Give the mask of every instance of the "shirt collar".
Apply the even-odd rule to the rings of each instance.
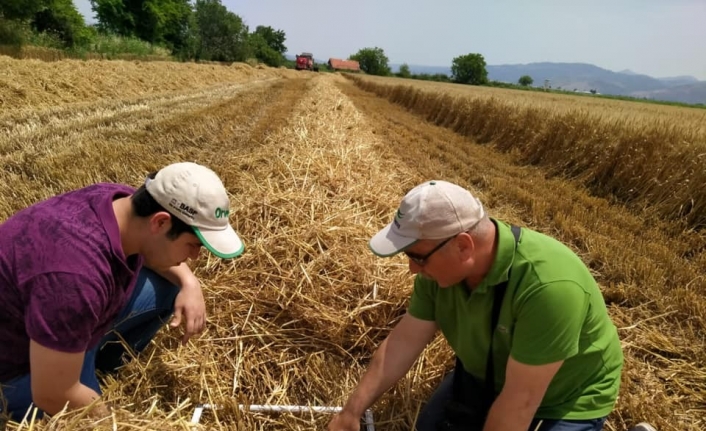
[[[485,293],[492,286],[508,281],[508,274],[514,260],[515,252],[515,240],[510,225],[491,217],[490,220],[496,225],[497,245],[497,250],[490,270],[486,276],[474,290],[480,293]]]

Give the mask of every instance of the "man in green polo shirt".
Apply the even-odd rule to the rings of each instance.
[[[329,424],[329,431],[358,430],[360,415],[406,373],[439,329],[457,355],[457,367],[443,381],[421,412],[415,426],[420,431],[451,429],[494,431],[599,431],[615,404],[619,389],[623,357],[617,331],[610,319],[601,292],[586,266],[570,249],[554,239],[526,228],[520,229],[488,216],[479,200],[463,187],[443,181],[430,181],[417,186],[404,197],[393,221],[370,240],[370,248],[377,256],[388,257],[404,251],[409,261],[409,269],[416,277],[408,311],[376,352],[368,370],[340,413]]]

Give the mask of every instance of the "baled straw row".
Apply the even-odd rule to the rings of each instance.
[[[455,96],[444,90],[420,89],[412,85],[390,85],[355,76],[349,76],[362,88],[403,106],[420,115],[427,120],[483,143],[493,143],[498,150],[511,152],[522,162],[538,165],[548,170],[549,174],[578,179],[599,196],[617,199],[639,210],[649,205],[660,216],[669,220],[684,222],[676,228],[701,229],[706,227],[706,192],[702,186],[706,181],[706,139],[700,128],[684,127],[681,123],[670,120],[656,122],[649,127],[634,127],[616,117],[615,121],[601,120],[601,115],[581,110],[558,113],[546,108],[518,107],[504,99]]]

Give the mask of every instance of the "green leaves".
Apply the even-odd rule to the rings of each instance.
[[[38,32],[42,32],[56,35],[67,47],[83,46],[89,43],[92,37],[92,33],[86,26],[83,17],[78,11],[71,0],[50,0],[48,6],[44,9],[36,13],[32,21],[32,27]]]
[[[99,26],[102,30],[125,36],[135,36],[145,41],[157,44],[165,44],[172,48],[178,48],[184,45],[188,36],[189,20],[192,11],[189,0],[90,0],[99,22]]]
[[[52,47],[73,49],[77,52],[96,50],[99,43],[98,32],[104,35],[119,36],[126,41],[143,41],[147,46],[167,47],[174,56],[184,60],[189,59],[230,62],[243,62],[254,57],[270,66],[277,67],[284,64],[285,43],[286,37],[284,31],[267,26],[258,26],[251,35],[248,27],[239,16],[231,12],[218,0],[196,0],[192,7],[192,0],[89,0],[98,22],[95,28],[87,27],[83,18],[74,5],[72,0],[0,0],[0,44],[18,46],[38,40],[49,41]],[[50,46],[43,42],[42,46]]]
[[[473,53],[464,55],[460,56],[453,59],[451,69],[453,80],[458,83],[477,85],[482,85],[488,82],[485,58],[481,54]]]
[[[216,61],[245,61],[250,55],[252,51],[248,43],[248,28],[239,16],[229,11],[221,4],[220,0],[197,0],[195,7],[196,29],[196,37],[197,41],[196,54],[197,59]]]
[[[373,48],[364,48],[360,50],[355,54],[349,57],[350,59],[358,61],[360,65],[361,70],[368,74],[373,75],[386,76],[390,75],[389,61],[383,50],[377,46]]]
[[[396,75],[402,78],[410,78],[412,75],[408,64],[405,63],[400,66],[399,71]]]
[[[257,26],[253,34],[262,38],[266,43],[268,47],[283,56],[287,49],[284,44],[286,37],[284,31],[280,30],[276,30],[269,26]]]
[[[531,76],[528,75],[524,75],[519,78],[518,83],[523,86],[528,86],[532,84],[533,82],[533,80]]]
[[[32,18],[36,13],[46,8],[49,4],[49,0],[2,0],[0,3],[0,15],[6,19],[11,20],[23,20]]]

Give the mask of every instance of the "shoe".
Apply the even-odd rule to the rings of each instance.
[[[645,422],[641,422],[643,423],[640,423],[634,427],[630,428],[629,431],[656,431],[656,427],[655,429],[651,424]]]

